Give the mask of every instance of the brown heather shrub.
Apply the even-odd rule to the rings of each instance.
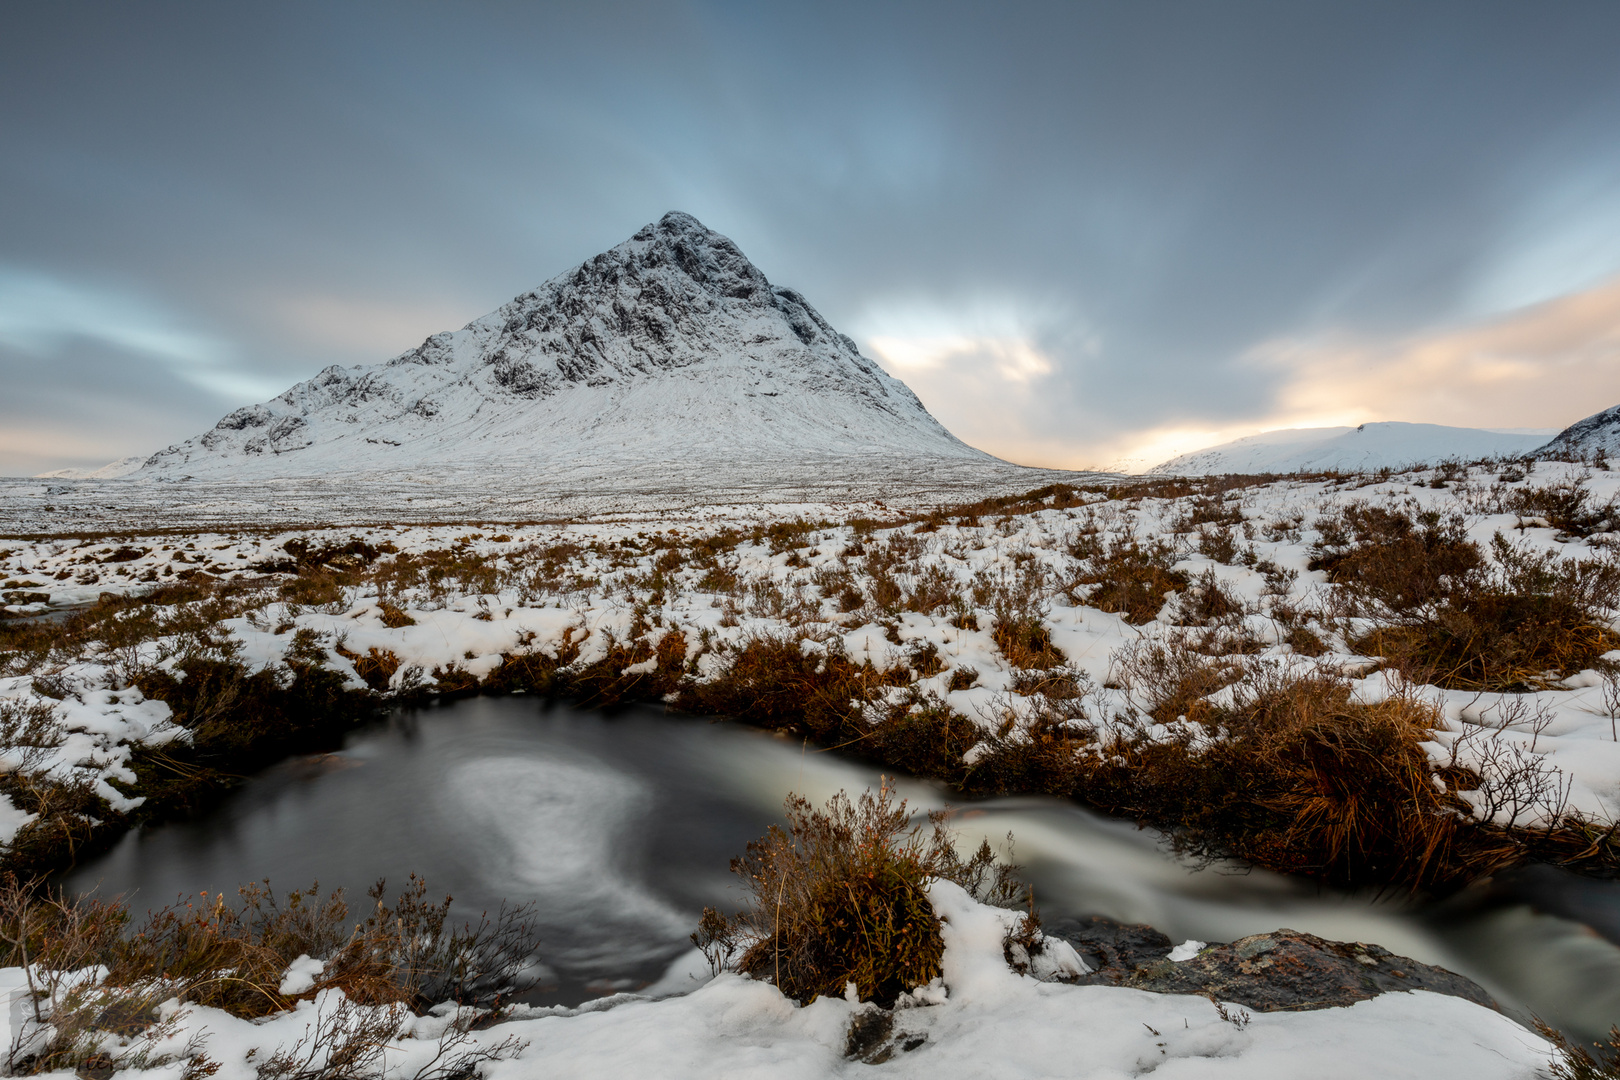
[[[1022,892],[1013,879],[1014,866],[997,866],[987,841],[969,861],[958,858],[942,814],[930,815],[931,832],[912,828],[904,800],[897,802],[886,781],[876,794],[866,790],[854,803],[841,791],[819,809],[800,796],[790,794],[784,806],[788,829],[774,826],[731,865],[747,888],[746,908],[731,919],[709,908],[693,938],[717,970],[740,950],[735,969],[774,984],[786,995],[807,1004],[820,996],[841,997],[852,982],[859,998],[890,1006],[899,995],[940,975],[943,952],[940,924],[926,896],[927,884],[938,877],[953,880],[987,901],[1015,905]]]
[[[1236,501],[1228,502],[1218,495],[1198,495],[1181,504],[1172,525],[1174,531],[1182,533],[1197,530],[1206,525],[1220,526],[1220,529],[1204,531],[1227,534],[1226,526],[1239,525],[1245,520],[1241,507]]]
[[[1309,569],[1326,571],[1329,581],[1342,587],[1357,602],[1357,614],[1364,607],[1375,607],[1379,613],[1408,611],[1442,598],[1453,583],[1476,571],[1484,561],[1481,551],[1467,536],[1465,522],[1457,515],[1446,517],[1431,511],[1408,513],[1404,510],[1356,503],[1318,522],[1319,541],[1313,546]]]
[[[1571,479],[1538,487],[1513,488],[1501,495],[1498,501],[1503,509],[1526,518],[1541,518],[1564,535],[1583,537],[1620,528],[1620,505],[1613,500],[1605,504],[1595,504],[1584,479]]]
[[[1129,624],[1138,625],[1154,620],[1169,594],[1188,585],[1187,575],[1173,569],[1173,549],[1162,541],[1140,542],[1132,535],[1103,543],[1095,539],[1075,548],[1071,553],[1087,562],[1085,567],[1065,589],[1077,602],[1108,612],[1121,614]],[[1082,599],[1076,591],[1078,586],[1096,586]]]
[[[802,734],[824,745],[926,776],[953,778],[962,774],[961,757],[982,737],[977,725],[946,707],[942,700],[910,686],[913,673],[902,666],[880,673],[868,664],[857,664],[838,651],[804,653],[796,639],[762,636],[745,641],[726,657],[726,667],[715,678],[701,683],[687,682],[674,704],[686,712],[729,717],[766,728]],[[876,719],[868,714],[870,704],[891,687],[910,687],[900,700],[890,702]]]
[[[1620,1026],[1612,1027],[1604,1042],[1594,1042],[1590,1050],[1570,1040],[1561,1032],[1537,1018],[1533,1023],[1535,1030],[1554,1047],[1558,1058],[1551,1063],[1550,1074],[1555,1080],[1620,1080]]]
[[[1600,664],[1601,655],[1620,646],[1620,637],[1606,625],[1620,606],[1620,563],[1611,558],[1578,560],[1516,548],[1497,535],[1490,562],[1444,580],[1440,593],[1421,606],[1383,611],[1379,626],[1353,643],[1360,652],[1382,656],[1414,681],[1461,689],[1523,691]]]
[[[259,1017],[290,1007],[294,1000],[334,986],[358,1004],[402,1003],[419,1012],[445,1000],[486,1008],[497,1007],[525,985],[523,972],[537,949],[527,907],[506,908],[458,928],[448,924],[449,896],[440,904],[426,900],[426,882],[413,875],[391,905],[381,880],[368,893],[372,906],[363,921],[351,924],[341,889],[323,896],[316,885],[278,899],[265,882],[241,886],[235,902],[207,894],[152,912],[136,927],[123,902],[67,897],[26,884],[9,874],[0,885],[0,946],[9,967],[31,963],[46,981],[92,965],[105,966],[107,986],[139,988],[161,983],[162,995],[223,1009],[241,1017]],[[309,991],[291,997],[278,991],[286,967],[303,954],[327,961]]]
[[[951,607],[958,599],[958,588],[954,577],[937,565],[930,565],[914,578],[911,588],[902,605],[907,610],[929,615]]]
[[[1245,604],[1217,579],[1212,569],[1193,580],[1181,594],[1178,610],[1180,625],[1203,626],[1240,619],[1246,612]]]
[[[1377,627],[1352,643],[1360,652],[1381,656],[1414,681],[1461,689],[1522,691],[1592,666],[1604,652],[1620,646],[1620,637],[1606,627],[1620,599],[1620,565],[1612,557],[1577,560],[1516,548],[1499,535],[1493,539],[1490,559],[1468,538],[1461,518],[1355,505],[1317,525],[1322,535],[1310,564],[1340,586],[1344,613],[1372,618]]]
[[[1109,683],[1125,689],[1136,707],[1160,723],[1169,723],[1183,716],[1202,723],[1212,706],[1205,698],[1243,678],[1244,670],[1241,662],[1222,657],[1212,657],[1200,652],[1188,634],[1179,634],[1161,639],[1139,639],[1117,652],[1111,663]]]
[[[291,1049],[281,1048],[260,1069],[260,1076],[282,1080],[352,1080],[375,1075],[381,1046],[402,1036],[407,1016],[443,1001],[473,1007],[485,1017],[498,1013],[511,995],[524,989],[536,943],[523,908],[508,909],[457,930],[445,927],[449,902],[426,903],[424,882],[414,877],[392,906],[383,903],[383,882],[370,891],[374,909],[364,921],[350,927],[341,891],[322,898],[315,887],[278,901],[266,885],[243,886],[236,904],[202,893],[196,901],[153,912],[133,931],[127,906],[118,901],[67,898],[7,877],[0,885],[0,943],[6,963],[26,969],[37,1035],[12,1044],[7,1064],[14,1075],[71,1069],[83,1075],[180,1063],[182,1080],[202,1080],[220,1067],[204,1058],[200,1041],[178,1047],[172,1020],[161,1019],[158,1006],[170,997],[220,1008],[247,1019],[268,1016],[330,987],[343,991],[343,1003]],[[519,1048],[509,1039],[493,1049],[468,1048],[470,1024],[457,1023],[440,1040],[439,1055],[418,1080],[447,1080],[473,1075],[473,1065]],[[291,996],[279,992],[284,969],[303,954],[326,961],[310,990]],[[79,980],[77,972],[98,965],[106,971],[100,982]]]
[[[1225,732],[1221,740],[1198,739],[1191,729],[1169,742],[1125,736],[1108,746],[1084,779],[1091,800],[1171,828],[1176,848],[1211,859],[1233,854],[1281,872],[1307,875],[1349,886],[1397,884],[1414,889],[1455,887],[1523,857],[1519,846],[1458,816],[1463,804],[1435,783],[1435,772],[1421,746],[1439,720],[1430,706],[1398,697],[1370,705],[1352,699],[1346,684],[1323,678],[1290,679],[1262,667],[1237,685],[1234,705],[1196,710],[1206,729]]]

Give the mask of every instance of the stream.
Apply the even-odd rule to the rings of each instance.
[[[355,733],[340,753],[294,758],[254,776],[205,815],[129,833],[109,852],[63,876],[68,890],[125,897],[138,912],[205,891],[233,896],[240,883],[268,878],[278,893],[320,882],[323,892],[342,887],[356,913],[376,879],[388,878],[391,895],[412,871],[426,878],[430,899],[452,894],[458,922],[508,903],[533,903],[548,979],[536,1001],[572,1003],[653,982],[691,946],[687,939],[704,905],[733,910],[741,901],[728,861],[781,816],[783,796],[796,790],[818,803],[842,788],[854,794],[878,783],[880,770],[767,732],[642,708],[607,715],[517,696],[472,698],[394,713],[387,721]],[[1586,880],[1543,867],[1502,877],[1437,905],[1335,892],[1301,881],[1238,866],[1195,867],[1169,854],[1155,834],[1055,799],[1030,797],[967,802],[937,784],[901,777],[895,785],[916,811],[952,804],[963,845],[1015,837],[1015,854],[1046,916],[1099,914],[1153,925],[1177,940],[1225,941],[1286,926],[1332,939],[1364,941],[1474,978],[1520,1019],[1535,1015],[1583,1039],[1595,1038],[1620,1018],[1620,882]]]

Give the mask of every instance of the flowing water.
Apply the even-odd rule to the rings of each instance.
[[[129,833],[114,849],[64,878],[69,889],[126,896],[138,910],[268,877],[278,892],[311,884],[345,889],[353,905],[379,877],[400,885],[411,871],[426,877],[432,895],[454,894],[457,919],[509,903],[534,903],[550,986],[542,1000],[570,1002],[647,984],[684,952],[703,905],[734,908],[740,899],[727,863],[779,816],[784,795],[795,790],[818,802],[841,789],[854,793],[878,783],[879,770],[756,730],[638,709],[607,716],[519,697],[471,699],[395,714],[388,723],[357,733],[341,753],[293,759],[254,777],[204,816]],[[1154,925],[1177,940],[1225,941],[1286,926],[1332,939],[1364,941],[1474,977],[1519,1017],[1535,1014],[1581,1037],[1596,1036],[1620,1017],[1620,883],[1587,881],[1541,869],[1496,882],[1435,907],[1333,892],[1273,874],[1230,867],[1197,869],[1168,855],[1155,835],[1050,798],[1017,798],[964,803],[936,784],[901,777],[896,786],[916,810],[954,804],[963,843],[1001,842],[1010,831],[1041,910],[1050,916],[1097,914]]]

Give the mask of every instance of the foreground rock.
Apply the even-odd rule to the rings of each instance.
[[[1081,983],[1122,986],[1160,993],[1202,995],[1262,1012],[1300,1011],[1352,1005],[1390,991],[1422,990],[1463,999],[1495,1010],[1499,1007],[1481,987],[1460,975],[1395,954],[1374,944],[1336,942],[1288,929],[1246,937],[1232,943],[1209,945],[1188,960],[1169,960],[1173,944],[1167,936],[1146,925],[1125,925],[1099,916],[1086,920],[1057,920],[1046,930],[1070,942],[1094,970]]]

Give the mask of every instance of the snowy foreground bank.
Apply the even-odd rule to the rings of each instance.
[[[942,978],[902,998],[888,1023],[872,1023],[875,1007],[831,998],[800,1008],[767,983],[728,973],[711,979],[696,952],[675,965],[663,981],[643,995],[616,995],[579,1008],[517,1009],[503,1022],[457,1036],[453,1011],[408,1018],[363,1072],[396,1080],[446,1076],[459,1063],[486,1056],[477,1066],[488,1080],[623,1076],[675,1078],[889,1076],[930,1078],[1053,1077],[1102,1078],[1141,1076],[1274,1078],[1459,1077],[1484,1080],[1545,1076],[1552,1049],[1541,1039],[1499,1013],[1464,1000],[1422,992],[1388,993],[1348,1008],[1254,1015],[1198,997],[1040,981],[1009,969],[1002,943],[1015,913],[979,904],[953,883],[937,882],[929,889],[945,942]],[[296,1056],[309,1076],[323,1074],[338,1032],[388,1010],[347,1008],[339,991],[329,990],[287,1012],[250,1022],[216,1009],[169,1005],[160,1044],[107,1036],[102,1049],[124,1079],[178,1080],[216,1062],[218,1080],[264,1080],[266,1063]],[[10,992],[9,1036],[16,1047],[42,1035],[29,1022],[21,970],[0,972]],[[851,1041],[852,1027],[878,1033]],[[318,1047],[314,1036],[324,1028],[329,1038]],[[292,970],[290,984],[309,973]]]

